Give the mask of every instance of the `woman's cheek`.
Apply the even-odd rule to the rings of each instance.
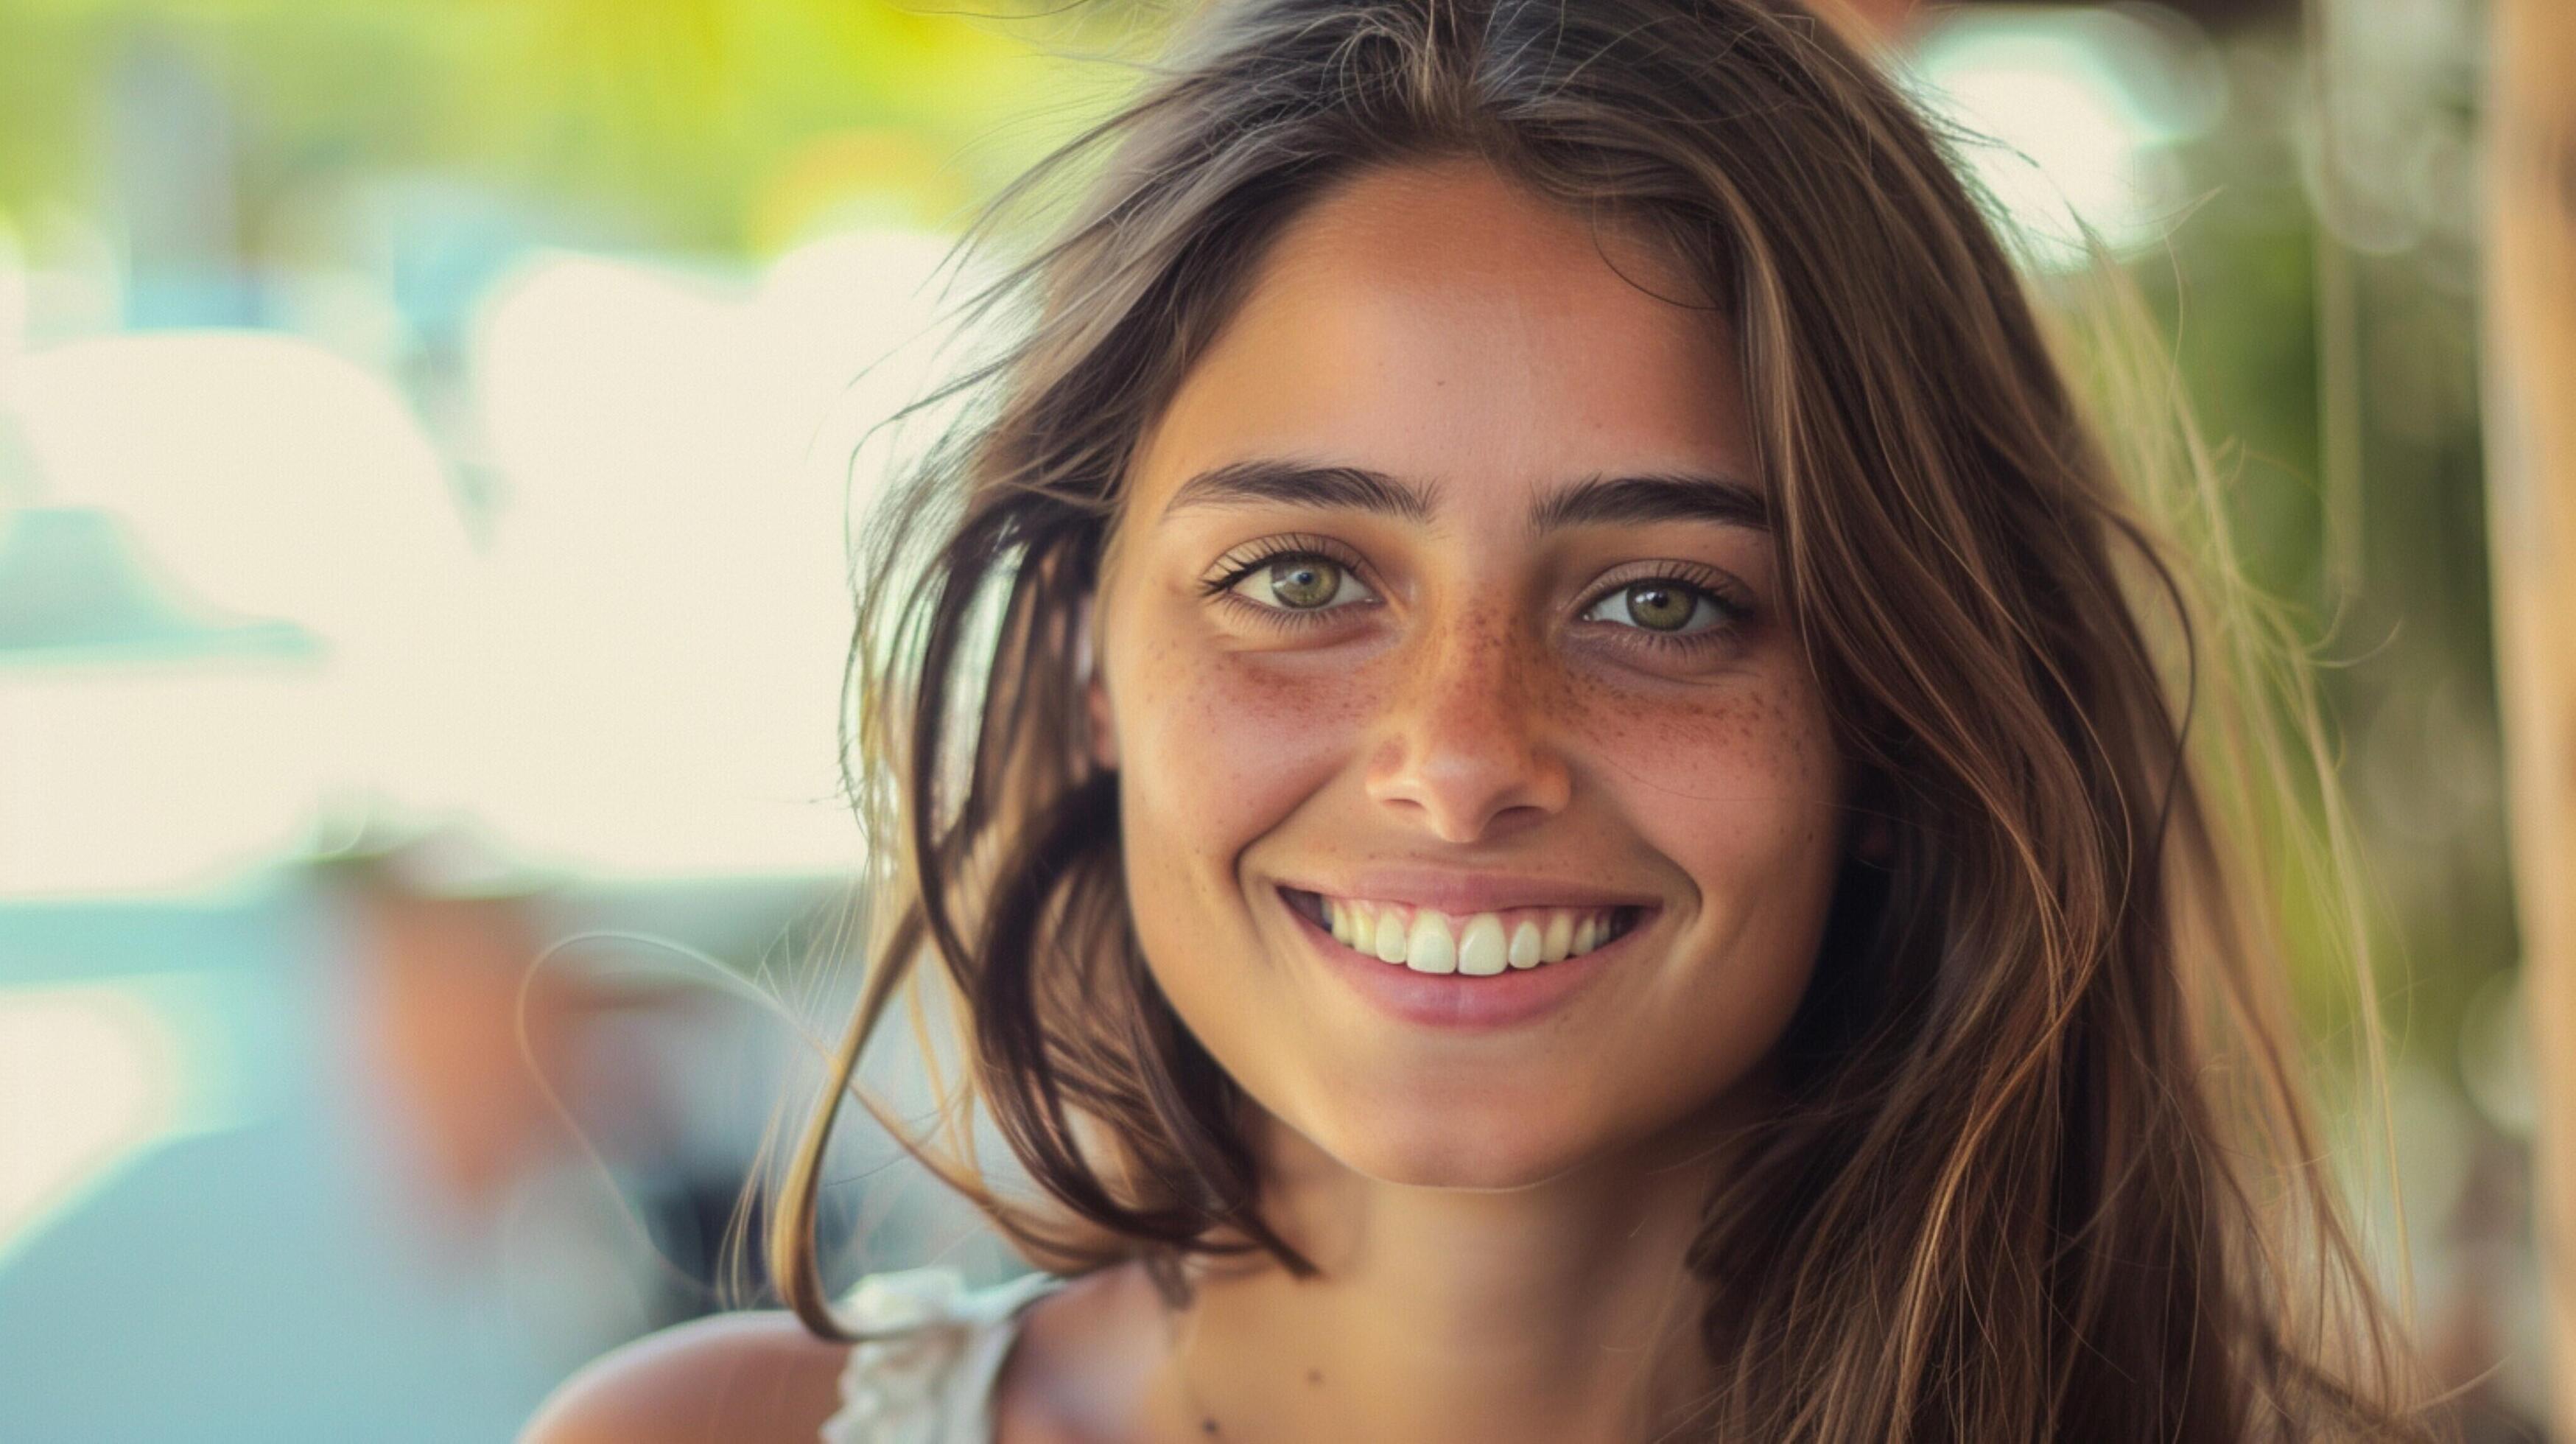
[[[1149,645],[1132,679],[1136,685],[1116,703],[1122,751],[1128,763],[1128,803],[1148,813],[1127,822],[1195,838],[1194,852],[1228,861],[1324,788],[1349,754],[1352,734],[1362,716],[1363,677],[1316,664],[1316,658],[1206,650],[1168,642]]]
[[[1821,868],[1829,872],[1837,846],[1841,774],[1825,709],[1797,668],[1765,665],[1749,670],[1737,684],[1648,698],[1604,686],[1569,691],[1569,739],[1639,839],[1689,872],[1708,906],[1769,897],[1785,906],[1794,895],[1773,890],[1807,880]]]

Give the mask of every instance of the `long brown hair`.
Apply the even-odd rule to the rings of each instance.
[[[820,1160],[864,1046],[909,979],[958,1002],[974,1094],[1045,1199],[1007,1202],[956,1152],[915,1151],[1028,1253],[1067,1272],[1142,1257],[1168,1285],[1192,1251],[1257,1250],[1309,1267],[1263,1223],[1257,1162],[1236,1126],[1238,1090],[1157,993],[1125,914],[1115,776],[1088,761],[1080,699],[1086,610],[1140,438],[1228,316],[1268,242],[1322,190],[1371,167],[1474,156],[1563,207],[1657,241],[1703,285],[1739,351],[1786,603],[1894,852],[1844,873],[1812,989],[1779,1048],[1794,1102],[1762,1125],[1708,1208],[1689,1263],[1714,1290],[1701,1332],[1723,1386],[1702,1417],[1707,1437],[1773,1440],[2190,1440],[2424,1436],[2403,1339],[2340,1217],[2281,999],[2281,950],[2247,881],[2241,836],[2288,764],[2317,769],[2314,731],[2282,730],[2263,704],[2285,675],[2295,720],[2306,698],[2231,577],[2202,479],[2167,495],[2107,453],[1944,138],[1839,34],[1787,0],[1244,0],[1212,9],[1126,106],[1023,177],[978,226],[1065,177],[1086,178],[1071,216],[966,310],[1014,326],[1012,343],[920,406],[967,408],[891,496],[868,537],[847,746],[851,792],[879,862],[871,971],[771,1222],[782,1294],[815,1331],[839,1337],[814,1258]],[[2173,497],[2197,547],[2165,544]]]

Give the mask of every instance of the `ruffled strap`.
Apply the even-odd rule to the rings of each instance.
[[[968,1288],[954,1268],[928,1267],[866,1276],[842,1299],[838,1313],[852,1332],[890,1335],[853,1345],[841,1375],[841,1409],[822,1425],[821,1444],[991,1444],[991,1388],[1016,1333],[1021,1310],[1065,1281],[1039,1271],[982,1289]]]

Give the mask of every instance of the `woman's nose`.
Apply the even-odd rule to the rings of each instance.
[[[1387,693],[1372,740],[1366,784],[1371,797],[1447,842],[1470,843],[1513,831],[1564,809],[1570,793],[1570,770],[1555,744],[1539,675],[1547,663],[1531,653],[1536,644],[1499,627],[1431,631],[1390,661],[1395,683]]]

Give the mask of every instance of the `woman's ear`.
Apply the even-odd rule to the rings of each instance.
[[[1082,695],[1085,742],[1091,761],[1104,771],[1115,771],[1119,765],[1119,754],[1111,711],[1104,683],[1100,675],[1095,593],[1084,595],[1076,622],[1075,659],[1076,675]]]
[[[1119,765],[1119,755],[1105,688],[1096,672],[1084,680],[1083,688],[1086,719],[1086,735],[1091,759],[1104,771],[1116,770]]]

